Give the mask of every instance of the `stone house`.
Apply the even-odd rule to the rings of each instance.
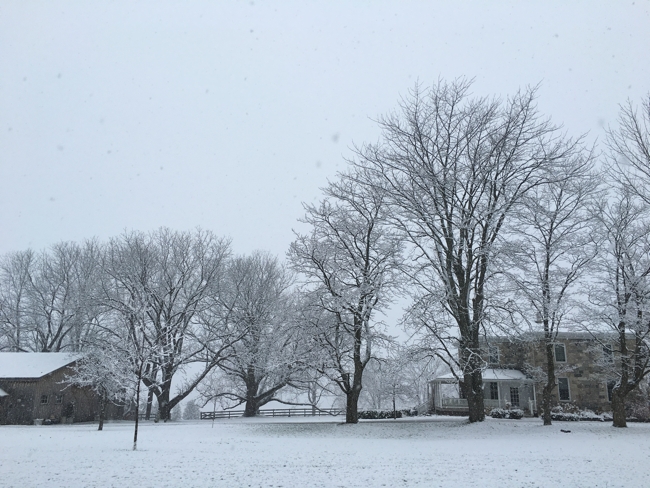
[[[0,425],[13,424],[28,425],[42,421],[46,423],[67,423],[93,421],[99,417],[99,397],[90,389],[69,385],[65,380],[75,372],[73,368],[79,356],[66,353],[18,353],[2,352],[0,356]],[[109,404],[106,410],[106,419],[122,419],[124,414],[123,407]]]
[[[538,406],[541,402],[546,360],[545,344],[540,336],[530,336],[527,340],[515,341],[502,337],[490,337],[484,342],[483,357],[486,367],[483,373],[485,407],[489,409],[497,407],[506,408],[520,408],[528,415],[538,415]],[[553,405],[573,405],[581,409],[588,409],[598,413],[611,411],[611,397],[614,380],[608,377],[602,365],[608,356],[613,358],[613,348],[604,340],[595,340],[592,335],[585,333],[558,333],[554,349],[557,384],[552,401]],[[437,413],[461,414],[467,411],[467,402],[463,398],[462,389],[453,375],[447,374],[429,381],[429,409]]]

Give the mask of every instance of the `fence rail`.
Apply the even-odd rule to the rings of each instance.
[[[263,409],[258,411],[258,416],[269,417],[298,417],[321,416],[331,416],[340,415],[344,413],[342,409],[322,409],[308,408],[294,409],[285,408],[281,409]],[[201,412],[200,420],[209,420],[227,418],[235,418],[243,416],[245,410],[226,410],[224,411],[215,411]]]

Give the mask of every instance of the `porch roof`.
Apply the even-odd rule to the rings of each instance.
[[[489,368],[483,371],[482,376],[484,381],[523,381],[528,379],[524,373],[518,370],[512,369],[495,369]],[[436,377],[432,380],[433,382],[448,383],[454,383],[457,381],[455,376],[451,373],[450,373]]]

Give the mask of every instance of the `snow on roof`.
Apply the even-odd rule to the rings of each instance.
[[[71,363],[80,357],[80,354],[62,353],[24,353],[2,352],[0,355],[0,378],[39,378]]]
[[[492,369],[490,368],[483,371],[482,375],[483,381],[506,380],[523,380],[527,379],[526,375],[519,370],[509,369]],[[456,379],[452,373],[447,373],[447,374],[439,376],[434,379]]]
[[[5,391],[0,388],[0,397],[7,396],[9,395],[5,392]]]

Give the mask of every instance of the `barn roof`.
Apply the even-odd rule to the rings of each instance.
[[[0,378],[32,379],[39,378],[70,364],[79,358],[80,354],[62,353],[26,353],[2,352],[0,355]]]

